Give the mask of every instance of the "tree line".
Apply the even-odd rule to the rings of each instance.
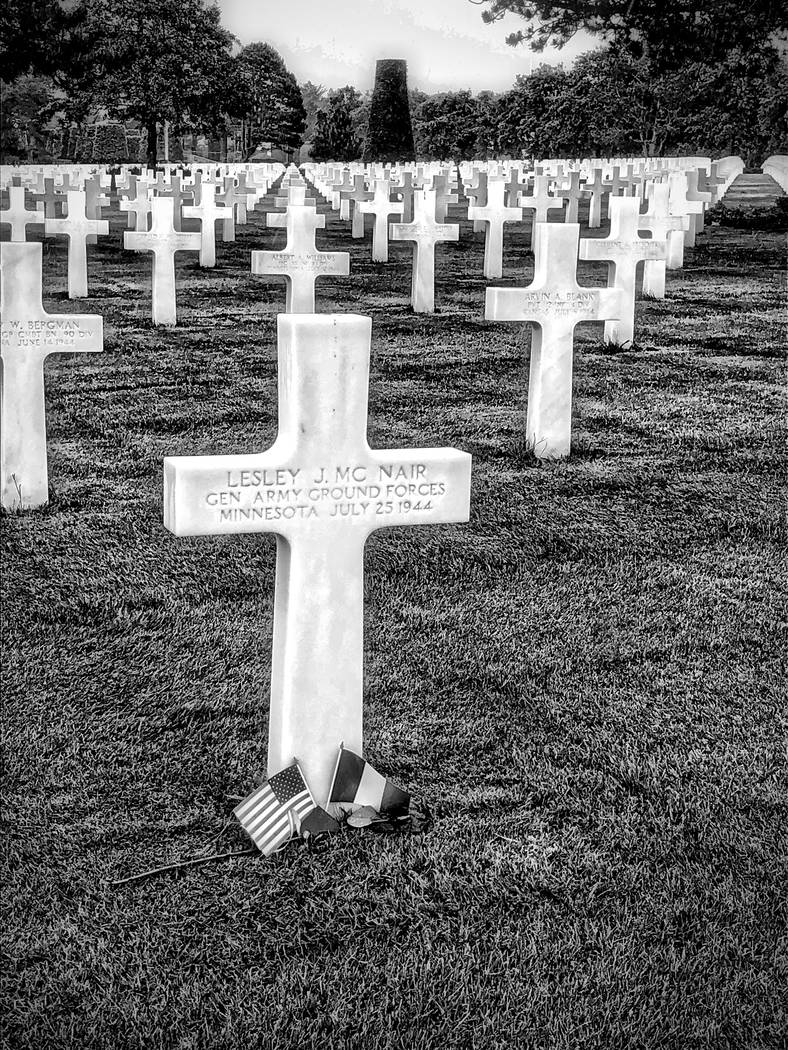
[[[568,66],[542,65],[505,92],[409,92],[416,155],[422,159],[699,153],[739,153],[752,163],[771,153],[788,151],[788,75],[784,45],[786,14],[783,0],[751,0],[745,18],[734,0],[536,0],[482,0],[483,18],[493,25],[509,10],[524,17],[525,28],[509,36],[510,43],[536,49],[566,43],[580,28],[598,36],[600,45]],[[23,142],[43,145],[46,129],[56,117],[65,125],[81,125],[97,115],[139,125],[149,164],[156,160],[158,129],[167,121],[172,134],[240,132],[241,153],[248,159],[263,142],[290,152],[307,142],[313,160],[353,161],[364,156],[372,97],[349,86],[330,91],[310,82],[300,85],[273,48],[263,42],[243,47],[222,27],[218,9],[202,0],[6,0],[0,15],[0,68],[3,72],[2,147],[4,158],[24,157]]]
[[[305,122],[304,102],[296,80],[273,47],[259,42],[238,50],[238,41],[221,25],[219,9],[201,0],[6,0],[0,16],[0,69],[3,77],[2,148],[7,159],[19,152],[20,140],[44,140],[46,127],[56,116],[63,124],[82,124],[99,114],[124,122],[135,121],[144,133],[148,163],[156,163],[158,129],[166,123],[174,136],[187,133],[225,134],[232,124],[241,126],[244,150],[251,153],[260,142],[269,142],[287,151],[301,145]]]

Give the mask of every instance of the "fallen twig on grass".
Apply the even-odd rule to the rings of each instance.
[[[188,867],[198,866],[209,862],[256,854],[260,851],[254,847],[245,850],[228,852],[204,857],[200,857],[155,868],[118,880],[110,880],[110,885],[117,886],[142,880],[142,879],[169,871],[177,870]]]

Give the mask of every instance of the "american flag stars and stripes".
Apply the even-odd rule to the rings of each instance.
[[[316,804],[303,777],[298,763],[294,762],[291,766],[274,775],[239,804],[233,812],[261,852],[267,856],[274,852],[295,834],[302,818],[316,808]]]

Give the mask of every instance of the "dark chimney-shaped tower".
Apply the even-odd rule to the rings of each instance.
[[[411,122],[407,84],[407,65],[405,60],[397,59],[377,60],[375,82],[363,155],[363,162],[391,162],[415,160],[415,149]]]

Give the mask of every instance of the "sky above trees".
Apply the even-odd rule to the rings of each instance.
[[[279,0],[217,0],[224,26],[244,44],[264,39],[277,49],[299,82],[310,80],[332,89],[349,83],[362,90],[372,89],[377,58],[406,58],[409,86],[429,92],[448,90],[508,90],[517,74],[526,74],[540,63],[569,62],[596,42],[581,34],[561,51],[549,50],[534,56],[526,47],[512,48],[505,43],[506,36],[521,27],[523,21],[512,15],[493,25],[483,24],[480,7],[464,0],[291,0],[284,4]]]

